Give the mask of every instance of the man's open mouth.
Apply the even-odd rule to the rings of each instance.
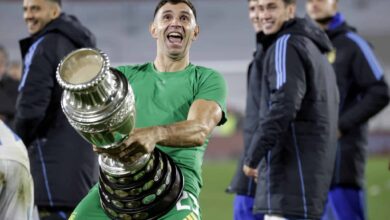
[[[183,38],[183,34],[179,32],[172,32],[168,34],[167,37],[167,38],[170,43],[177,44],[182,42]]]

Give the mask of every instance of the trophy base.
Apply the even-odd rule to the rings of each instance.
[[[146,219],[151,220],[157,219],[165,214],[173,208],[180,197],[182,193],[184,185],[184,179],[180,170],[170,157],[156,148],[151,154],[150,159],[143,168],[134,173],[119,176],[108,173],[102,169],[100,170],[99,187],[100,201],[104,211],[111,219],[137,219],[142,220]]]

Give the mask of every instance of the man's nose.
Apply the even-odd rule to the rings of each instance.
[[[180,18],[174,18],[173,20],[172,18],[171,26],[180,27],[181,25],[181,23]]]
[[[24,19],[28,19],[32,18],[32,14],[30,10],[26,9],[26,11],[25,9],[23,13]]]
[[[262,19],[269,19],[271,14],[266,10],[262,11],[264,12],[259,13],[259,18]]]

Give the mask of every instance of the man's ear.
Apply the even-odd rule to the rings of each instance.
[[[193,35],[192,41],[194,41],[198,38],[200,31],[200,29],[199,25],[196,25],[194,32],[194,37]]]
[[[156,24],[155,26],[154,22],[151,22],[149,26],[149,31],[151,35],[154,39],[157,39],[158,36],[157,31]]]
[[[334,11],[336,11],[337,13],[338,9],[338,0],[334,0],[333,4],[332,8],[333,6]]]
[[[296,6],[295,4],[291,4],[287,6],[288,8],[289,18],[291,19],[295,17],[296,11]]]
[[[61,12],[62,11],[60,6],[56,3],[52,3],[52,5],[50,5],[51,9],[51,18],[54,19],[60,16]]]

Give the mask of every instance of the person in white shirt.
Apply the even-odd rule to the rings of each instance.
[[[6,126],[4,122],[0,119],[0,219],[9,220],[28,220],[33,219],[34,198],[33,191],[33,181],[30,172],[30,168],[28,156],[26,148],[22,141],[11,129]]]

